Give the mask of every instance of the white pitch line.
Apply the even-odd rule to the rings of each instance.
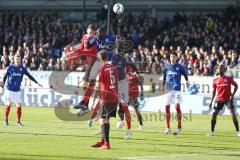
[[[211,153],[200,153],[186,154],[182,154],[168,155],[164,154],[166,155],[153,156],[149,156],[137,157],[123,157],[118,159],[121,160],[140,160],[153,159],[157,158],[172,157],[179,157],[192,156],[207,155],[221,155],[236,154],[240,154],[240,152],[226,152],[224,153],[220,152],[222,153],[218,152],[213,152]]]

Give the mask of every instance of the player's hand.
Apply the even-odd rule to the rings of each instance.
[[[209,104],[209,109],[213,108],[212,107],[212,103]]]
[[[190,85],[189,81],[186,81],[186,87],[189,88],[190,86]]]
[[[41,88],[43,88],[43,85],[39,83],[38,82],[38,86]]]

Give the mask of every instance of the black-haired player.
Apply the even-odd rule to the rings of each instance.
[[[209,103],[209,108],[211,109],[213,101],[217,93],[216,101],[216,105],[214,107],[214,111],[212,116],[211,125],[211,132],[207,135],[212,136],[216,135],[215,134],[215,127],[218,113],[222,110],[224,106],[227,106],[232,116],[232,118],[236,131],[237,136],[240,136],[238,120],[236,115],[235,112],[233,102],[236,91],[237,93],[238,86],[236,82],[234,81],[233,77],[230,77],[225,75],[225,71],[226,69],[224,65],[220,65],[218,68],[218,72],[219,76],[213,80],[213,90],[210,105]],[[234,90],[233,93],[231,93],[231,86],[234,86]]]

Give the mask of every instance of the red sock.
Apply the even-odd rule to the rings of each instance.
[[[175,108],[177,112],[178,124],[178,128],[182,128],[181,123],[182,115],[180,107],[180,104],[177,104],[176,103]]]
[[[92,94],[94,90],[95,84],[96,83],[91,83],[93,82],[89,83],[88,88],[87,86],[85,93],[84,91],[83,100],[82,101],[87,105]]]
[[[5,119],[8,119],[8,116],[10,112],[11,105],[5,105],[5,116],[4,114]]]
[[[166,128],[170,128],[170,121],[171,117],[170,110],[170,105],[166,105],[165,108],[166,113],[165,111],[166,115]]]
[[[127,129],[131,129],[131,116],[130,112],[128,108],[128,106],[122,106],[122,107],[124,111],[125,117],[126,117]]]
[[[93,111],[93,115],[92,113],[91,119],[97,118],[95,117],[97,116],[100,106],[100,100],[99,100],[95,107]]]
[[[17,115],[17,122],[20,123],[21,122],[21,118],[22,112],[21,111],[21,107],[17,107],[17,113],[16,111]]]

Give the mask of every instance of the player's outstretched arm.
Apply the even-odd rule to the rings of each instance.
[[[43,87],[42,84],[38,83],[34,77],[26,70],[25,75],[28,76],[29,79],[35,82],[38,86],[42,88]]]

